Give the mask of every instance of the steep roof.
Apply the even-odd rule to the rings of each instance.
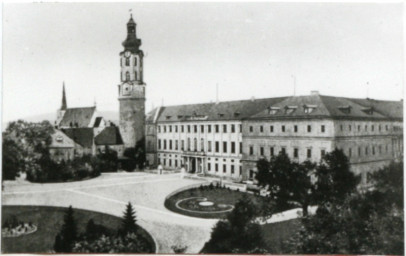
[[[59,124],[60,127],[76,127],[76,123],[78,127],[88,127],[94,114],[96,110],[96,107],[83,107],[81,108],[67,108],[61,121]]]
[[[67,136],[80,145],[86,148],[88,148],[92,147],[93,143],[93,136],[94,136],[93,132],[93,128],[69,128],[65,129],[61,129]]]
[[[105,127],[95,138],[95,144],[98,145],[122,145],[123,143],[123,141],[119,131],[118,127],[112,126],[108,126],[110,127]]]
[[[346,119],[388,119],[390,117],[376,110],[370,106],[358,104],[357,101],[348,98],[340,97],[327,96],[315,94],[316,95],[300,96],[293,96],[270,106],[257,114],[250,117],[249,119],[272,119],[307,118],[311,117],[316,118],[325,117],[323,118]]]
[[[53,130],[56,131],[52,134],[51,135],[52,141],[49,147],[52,148],[74,148],[75,144],[75,142],[64,133],[62,131],[55,129]]]
[[[370,99],[369,98],[365,99],[359,99],[355,98],[353,99],[349,98],[348,100],[350,100],[359,104],[366,107],[373,107],[374,109],[382,114],[391,118],[398,119],[403,119],[403,101],[389,101]]]
[[[158,118],[158,122],[175,122],[193,120],[215,121],[220,120],[240,120],[259,112],[270,105],[279,102],[287,97],[281,97],[279,98],[253,99],[249,100],[230,101],[215,103],[208,103],[184,105],[170,106],[161,107],[160,113]],[[158,109],[153,109],[147,116],[147,120],[151,121],[151,120]]]
[[[93,127],[99,127],[101,123],[101,122],[103,119],[103,117],[96,117],[95,120]]]

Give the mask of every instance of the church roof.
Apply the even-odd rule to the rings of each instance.
[[[67,108],[62,119],[59,124],[60,127],[88,127],[96,110],[96,107],[84,107],[80,108]]]
[[[93,146],[93,139],[94,135],[93,132],[93,128],[68,128],[66,129],[61,129],[67,136],[80,145],[86,148],[89,148]]]
[[[71,138],[61,131],[56,129],[54,129],[54,133],[52,134],[51,135],[52,141],[49,147],[52,148],[73,148],[75,147],[75,143]]]
[[[122,145],[123,143],[123,141],[119,131],[118,127],[112,126],[108,126],[110,127],[105,127],[95,138],[95,144],[98,145]]]

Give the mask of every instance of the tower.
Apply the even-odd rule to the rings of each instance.
[[[65,85],[63,81],[62,101],[61,106],[61,108],[57,110],[57,119],[55,123],[58,124],[59,124],[63,117],[66,111],[67,107],[66,95],[65,90]]]
[[[118,85],[119,115],[119,127],[122,138],[124,142],[125,148],[142,148],[144,153],[145,151],[144,138],[145,140],[145,87],[146,85],[143,81],[143,52],[139,49],[141,45],[141,39],[138,39],[136,35],[136,24],[131,16],[131,17],[127,24],[127,38],[122,44],[124,48],[124,51],[120,52],[120,65],[121,69],[120,76],[121,83]]]

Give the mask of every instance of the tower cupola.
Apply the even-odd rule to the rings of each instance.
[[[139,50],[140,45],[141,47],[141,39],[138,39],[136,35],[136,24],[133,19],[131,14],[130,20],[128,21],[127,26],[127,37],[125,41],[121,44],[124,46],[125,50],[131,51],[133,53],[137,53]]]

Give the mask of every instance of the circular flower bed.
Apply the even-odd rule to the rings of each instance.
[[[190,212],[207,213],[223,213],[231,211],[234,207],[233,205],[225,204],[220,204],[210,201],[208,201],[206,197],[190,197],[192,198],[187,198],[179,200],[176,204],[176,208],[177,207],[182,210]]]
[[[32,224],[26,223],[24,223],[12,228],[6,227],[5,226],[2,230],[2,237],[17,237],[33,233],[37,231],[37,226]]]

